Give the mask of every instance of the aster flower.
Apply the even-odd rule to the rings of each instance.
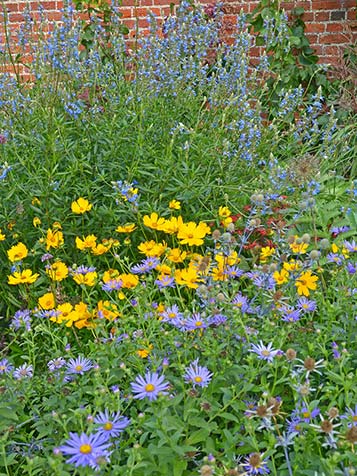
[[[356,269],[356,265],[355,265],[350,262],[349,261],[346,265],[346,268],[349,274],[351,274],[351,275],[356,273],[357,267]]]
[[[172,320],[179,320],[183,319],[183,315],[176,304],[166,308],[166,310],[159,314],[162,316],[162,321],[165,322],[169,322]]]
[[[17,329],[22,328],[20,327],[25,327],[27,331],[30,331],[31,327],[31,319],[30,315],[31,311],[27,309],[23,309],[25,310],[20,310],[15,313],[12,319],[11,326],[12,328]]]
[[[99,433],[87,435],[83,432],[81,435],[69,432],[70,437],[65,444],[59,447],[60,452],[71,457],[67,461],[68,464],[73,464],[77,467],[82,466],[88,466],[95,469],[99,469],[99,462],[109,462],[110,453],[108,450],[112,444],[108,442],[106,437]]]
[[[209,383],[211,379],[213,374],[205,367],[198,365],[198,359],[197,359],[186,368],[186,371],[184,375],[185,382],[191,382],[195,386],[206,387]]]
[[[353,253],[353,252],[357,252],[357,244],[354,239],[352,242],[344,241],[343,244],[345,248],[346,248],[348,252]]]
[[[106,408],[105,411],[98,414],[94,419],[94,423],[95,423],[101,426],[98,429],[98,433],[102,434],[107,439],[118,436],[130,423],[130,419],[126,417],[121,416],[119,412],[115,412],[110,414]]]
[[[267,461],[262,459],[262,455],[259,453],[252,453],[244,460],[246,461],[242,464],[243,468],[247,473],[246,474],[250,476],[262,474],[262,475],[270,473],[270,471],[268,467],[267,466]]]
[[[32,378],[33,376],[33,366],[25,363],[21,366],[15,369],[13,373],[13,377],[18,380],[20,380],[23,378]]]
[[[299,320],[301,311],[300,309],[295,309],[291,306],[287,305],[285,305],[278,309],[281,314],[282,318],[283,321],[288,322],[295,322]]]
[[[160,376],[155,371],[154,373],[146,372],[145,377],[139,376],[135,379],[135,382],[131,383],[131,386],[134,394],[134,398],[138,399],[142,399],[147,398],[151,401],[156,400],[160,393],[164,395],[167,394],[166,390],[170,384],[164,381],[164,376]]]
[[[123,284],[122,280],[118,278],[114,279],[111,279],[106,282],[102,285],[102,290],[106,291],[107,292],[117,291],[121,289]]]
[[[272,362],[275,356],[279,354],[280,350],[278,349],[273,349],[272,347],[272,343],[269,343],[266,347],[261,340],[259,344],[251,344],[252,349],[250,349],[250,352],[253,352],[257,354],[260,359],[265,360],[269,362]]]
[[[203,319],[200,313],[194,313],[191,317],[185,320],[184,323],[186,330],[191,330],[207,328],[208,326],[207,322]]]
[[[160,260],[157,257],[154,256],[150,257],[145,258],[147,259],[142,260],[139,264],[132,267],[130,271],[134,274],[143,274],[148,273],[154,269],[160,264]]]
[[[346,409],[346,413],[342,415],[341,416],[342,419],[347,419],[348,421],[348,427],[357,426],[357,405],[356,403],[354,410],[352,408],[348,407]]]
[[[67,373],[70,374],[78,374],[83,375],[85,371],[89,371],[92,367],[93,369],[93,365],[92,361],[86,358],[80,356],[75,359],[72,358],[68,361],[67,366]]]
[[[300,409],[294,410],[292,414],[292,416],[295,418],[299,417],[301,422],[310,423],[312,418],[314,418],[320,414],[320,410],[319,408],[315,408],[311,410],[306,406],[305,406]]]
[[[9,374],[13,369],[13,365],[8,361],[9,360],[5,358],[1,360],[0,361],[0,374]]]
[[[314,312],[316,309],[317,308],[316,301],[307,299],[305,296],[301,296],[298,300],[297,303],[297,307],[302,310],[302,312],[306,313],[307,312]]]
[[[66,363],[65,359],[63,357],[59,357],[51,360],[47,363],[48,369],[52,372],[58,371],[59,369],[63,367]]]
[[[166,288],[170,287],[173,288],[175,287],[175,282],[174,278],[168,275],[164,274],[162,274],[155,280],[155,284],[159,287],[160,290]]]

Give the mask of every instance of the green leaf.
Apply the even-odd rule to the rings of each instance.
[[[193,445],[202,441],[205,441],[210,432],[207,428],[201,428],[200,430],[194,431],[188,439],[187,442],[189,445]]]

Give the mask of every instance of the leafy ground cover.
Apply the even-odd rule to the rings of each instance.
[[[234,45],[224,46],[219,37],[220,14],[181,3],[176,18],[169,17],[162,27],[151,17],[152,35],[141,40],[138,52],[128,51],[120,31],[93,23],[89,47],[70,7],[64,13],[64,23],[32,44],[33,30],[47,32],[45,19],[37,26],[29,19],[23,32],[22,48],[33,53],[32,73],[35,79],[31,88],[6,75],[1,76],[0,100],[1,204],[1,246],[0,475],[224,475],[350,475],[357,469],[356,320],[356,232],[357,226],[354,124],[339,124],[334,110],[318,89],[309,97],[301,87],[283,90],[269,103],[265,80],[270,74],[269,58],[263,56],[255,69],[249,65],[249,49],[253,40],[241,19]]]

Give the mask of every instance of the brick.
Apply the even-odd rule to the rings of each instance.
[[[306,26],[305,30],[306,34],[309,33],[321,33],[325,31],[325,28],[327,26],[323,23],[307,23]]]
[[[343,23],[327,23],[326,26],[326,32],[341,32],[346,31],[346,25],[343,21]]]
[[[338,10],[334,11],[331,11],[330,14],[330,20],[333,21],[345,20],[346,18],[346,13],[348,13],[344,10]]]
[[[329,21],[330,19],[330,12],[326,11],[322,11],[324,12],[315,12],[314,15],[314,20],[317,22]]]
[[[329,34],[324,34],[320,35],[319,42],[321,44],[336,44],[345,43],[348,41],[348,37],[346,35],[339,33],[331,33]]]
[[[305,11],[303,15],[303,17],[302,17],[304,22],[310,22],[314,20],[314,12],[307,11],[307,12]]]

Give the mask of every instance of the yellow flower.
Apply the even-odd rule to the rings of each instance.
[[[90,204],[88,200],[84,198],[81,197],[77,200],[73,202],[72,201],[71,208],[72,212],[76,214],[83,214],[86,212],[91,210],[92,208],[92,204]]]
[[[139,349],[137,352],[137,355],[141,358],[147,358],[150,354],[151,350],[153,349],[153,345],[151,344],[149,344],[147,348],[143,349]]]
[[[32,274],[32,271],[29,269],[24,269],[23,271],[19,272],[14,271],[13,275],[8,276],[8,284],[10,285],[27,284],[31,284],[35,282],[39,276],[39,274],[38,273]]]
[[[300,238],[297,235],[293,238],[295,238],[295,241],[294,242],[290,244],[290,249],[296,254],[305,254],[309,245],[308,244],[301,241],[301,243],[296,241]]]
[[[92,249],[96,247],[97,246],[96,242],[97,238],[96,236],[92,234],[93,235],[88,235],[85,237],[83,237],[83,240],[78,237],[76,237],[75,242],[76,242],[76,246],[79,250]]]
[[[78,284],[81,285],[81,284],[92,287],[96,284],[96,281],[98,276],[96,272],[94,271],[90,271],[84,274],[80,273],[72,275],[74,281]]]
[[[172,262],[177,263],[181,263],[185,260],[187,256],[187,252],[186,251],[182,251],[178,248],[174,248],[170,250],[168,256],[167,254],[167,259]]]
[[[76,304],[74,308],[74,312],[76,316],[76,320],[74,322],[75,327],[79,328],[80,329],[84,327],[96,327],[93,323],[88,320],[92,318],[92,314],[89,312],[87,304],[81,302],[77,304]]]
[[[234,251],[228,256],[224,256],[224,255],[220,253],[216,254],[215,259],[218,263],[223,265],[233,266],[239,264],[241,260],[240,259],[237,252],[235,251]]]
[[[225,272],[225,267],[221,264],[219,264],[218,267],[212,268],[211,272],[212,278],[213,276],[213,281],[225,281],[228,279],[228,275]]]
[[[38,299],[38,306],[44,310],[49,310],[54,308],[55,306],[55,298],[53,293],[51,292],[47,293],[46,293]]]
[[[163,231],[168,234],[173,234],[178,232],[179,227],[183,224],[183,220],[181,216],[177,217],[172,217],[169,219],[164,221],[164,222],[161,226],[161,231]]]
[[[273,274],[273,276],[275,280],[278,285],[281,285],[288,282],[289,274],[287,270],[286,269],[282,269],[279,273],[279,271],[275,271]]]
[[[57,229],[51,230],[53,229],[49,229],[47,230],[46,243],[46,249],[47,251],[51,249],[52,248],[58,248],[63,245],[64,242],[63,233]]]
[[[66,264],[61,261],[57,261],[48,267],[46,270],[47,275],[49,276],[51,280],[59,282],[63,280],[67,277],[69,272],[67,267]]]
[[[105,283],[106,283],[111,280],[118,278],[119,274],[120,274],[118,270],[114,269],[110,269],[106,271],[105,271],[103,275],[102,281]]]
[[[143,217],[143,221],[144,225],[152,229],[158,230],[162,230],[162,226],[165,222],[165,218],[159,217],[157,213],[153,212],[150,216],[146,215]]]
[[[33,226],[35,227],[39,227],[41,224],[41,219],[38,217],[34,217],[33,220]]]
[[[32,199],[31,203],[33,206],[37,205],[41,205],[41,201],[36,197],[32,197],[34,198]]]
[[[96,246],[91,248],[91,253],[96,256],[102,255],[109,251],[111,247],[111,242],[110,244],[106,246],[103,244],[99,244]]]
[[[290,262],[284,262],[283,264],[283,268],[287,271],[296,271],[300,269],[301,267],[301,263],[297,261],[293,260],[288,261]]]
[[[198,246],[203,244],[205,236],[210,233],[210,228],[204,222],[200,222],[198,225],[193,222],[187,222],[189,223],[184,223],[180,226],[178,231],[177,236],[180,241],[180,244],[187,244],[190,246],[196,245]]]
[[[21,242],[17,243],[19,244],[13,246],[7,251],[8,257],[8,259],[12,262],[20,261],[27,257],[28,255],[28,250],[26,246]]]
[[[268,247],[262,247],[260,253],[260,262],[262,263],[266,263],[269,257],[271,257],[275,252],[275,248],[267,246]]]
[[[223,218],[227,218],[230,217],[231,213],[231,212],[228,207],[224,206],[220,206],[218,211],[219,217]]]
[[[0,228],[0,241],[4,241],[6,238],[6,237],[2,232]]]
[[[165,252],[166,248],[166,244],[164,243],[158,243],[153,240],[152,240],[145,242],[141,243],[138,247],[139,251],[149,257],[150,257],[154,256],[159,257]]]
[[[56,311],[58,311],[58,315],[55,317],[51,317],[50,320],[59,324],[65,322],[67,327],[70,327],[74,321],[78,318],[77,314],[73,312],[73,306],[69,303],[64,303],[57,306]]]
[[[197,289],[198,287],[198,282],[202,282],[203,281],[199,279],[199,276],[197,272],[193,267],[191,267],[184,269],[175,271],[175,280],[177,284],[186,286],[193,289]]]
[[[172,209],[177,210],[181,209],[181,205],[180,201],[178,201],[174,199],[169,202],[169,209]]]
[[[139,281],[139,279],[137,275],[131,274],[124,274],[126,273],[118,275],[118,279],[122,281],[122,288],[125,288],[130,289],[134,288],[138,285]]]
[[[121,316],[120,312],[119,312],[116,304],[111,302],[107,300],[103,301],[104,300],[100,300],[97,305],[97,310],[96,308],[95,315],[99,318],[104,318],[110,321],[111,321]]]
[[[170,275],[171,273],[171,269],[168,265],[164,264],[160,264],[155,268],[157,272],[161,274],[160,275]],[[159,275],[158,277],[158,279],[160,279]]]
[[[118,226],[115,231],[116,231],[119,233],[131,233],[136,229],[136,225],[133,223],[128,223],[122,226]]]
[[[310,290],[316,290],[317,286],[318,277],[314,275],[312,275],[310,270],[303,273],[299,276],[295,282],[295,286],[297,287],[297,291],[299,295],[303,295],[307,297],[310,295]]]

